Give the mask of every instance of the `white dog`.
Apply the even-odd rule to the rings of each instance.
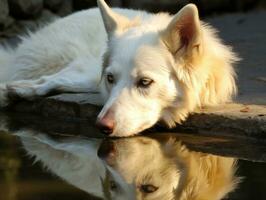
[[[232,65],[237,59],[234,53],[218,39],[214,29],[199,20],[198,11],[195,5],[191,4],[186,6],[173,16],[164,13],[152,14],[146,12],[126,9],[110,9],[103,0],[98,0],[98,9],[91,9],[79,12],[51,23],[35,33],[30,33],[15,50],[2,49],[0,55],[0,79],[2,83],[0,87],[0,105],[5,106],[8,102],[8,91],[21,97],[30,99],[36,96],[45,95],[54,90],[62,92],[77,92],[100,91],[102,95],[103,108],[98,117],[97,124],[107,134],[113,136],[126,136],[135,134],[152,126],[158,121],[162,121],[171,127],[185,119],[197,106],[214,105],[230,101],[232,96],[236,93],[235,74]]]

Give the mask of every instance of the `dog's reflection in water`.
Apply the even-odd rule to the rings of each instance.
[[[228,158],[195,152],[190,151],[176,139],[169,138],[161,142],[158,138],[138,137],[124,139],[104,141],[97,153],[106,163],[110,168],[118,172],[127,183],[134,185],[136,199],[158,199],[202,200],[215,200],[222,199],[226,194],[234,189],[238,180],[234,175],[235,171],[235,160],[232,158]],[[117,188],[119,191],[119,184]]]
[[[235,159],[190,151],[178,140],[174,138],[168,138],[160,139],[155,137],[151,138],[147,137],[135,137],[102,141],[97,139],[72,139],[54,140],[42,134],[25,132],[20,135],[25,148],[29,154],[33,156],[40,161],[52,172],[71,184],[91,194],[103,199],[126,200],[134,199],[177,200],[214,200],[223,199],[228,193],[234,189],[239,180],[234,176],[236,166]]]

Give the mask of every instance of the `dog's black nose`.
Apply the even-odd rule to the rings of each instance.
[[[96,121],[96,125],[101,131],[103,133],[106,135],[111,135],[113,133],[114,125],[113,121],[111,121],[103,119],[99,119]]]
[[[109,140],[103,140],[99,148],[97,153],[100,158],[104,159],[114,152],[115,150],[113,142]]]
[[[116,153],[115,144],[114,145],[113,141],[107,140],[103,140],[103,141],[99,148],[97,153],[98,157],[107,162],[108,165],[113,165],[115,161],[115,157]]]

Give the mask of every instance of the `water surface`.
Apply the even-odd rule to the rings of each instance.
[[[266,146],[264,141],[257,141],[253,139],[228,137],[223,136],[219,137],[210,134],[176,133],[148,133],[141,136],[118,139],[105,139],[89,122],[72,120],[66,121],[60,121],[53,119],[45,119],[30,115],[0,114],[0,199],[7,200],[34,200],[73,199],[77,200],[92,199],[179,199],[186,194],[190,200],[194,198],[188,196],[193,195],[196,199],[213,199],[220,195],[225,194],[228,190],[233,189],[224,199],[239,200],[248,200],[252,199],[261,200],[266,199],[265,191],[266,187]]]

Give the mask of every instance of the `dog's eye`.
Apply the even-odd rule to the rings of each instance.
[[[114,78],[113,74],[109,73],[108,75],[107,73],[107,79],[108,83],[113,84],[114,82]]]
[[[139,81],[137,83],[138,88],[139,87],[146,88],[150,86],[154,81],[152,79],[148,78],[143,78],[139,79]]]
[[[140,188],[141,192],[146,193],[151,193],[155,192],[158,188],[158,187],[151,185],[141,185]]]

